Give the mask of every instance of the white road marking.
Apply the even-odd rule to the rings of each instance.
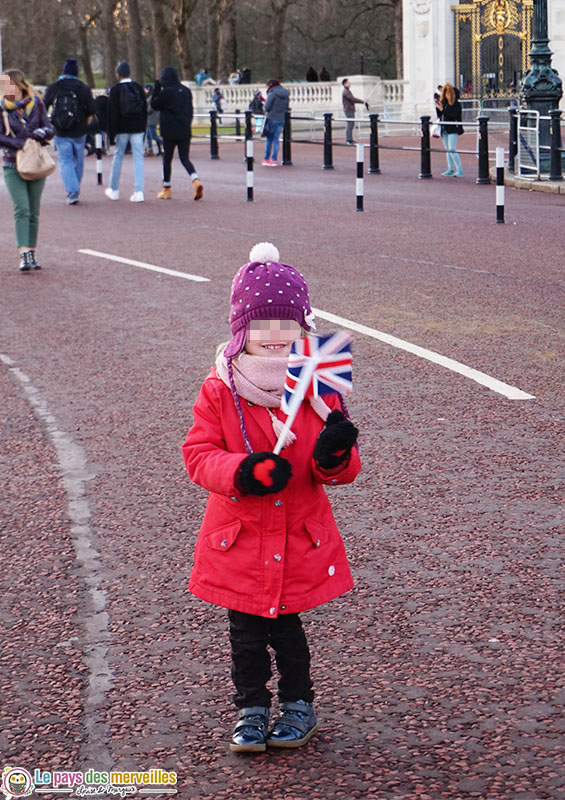
[[[439,365],[470,379],[510,399],[525,400],[534,399],[536,397],[475,369],[449,358],[381,331],[374,329],[325,311],[315,308],[312,310],[316,316],[383,342],[397,348],[401,349]]]
[[[375,329],[363,325],[320,309],[313,309],[314,313],[319,317],[408,352],[412,354],[448,369],[480,384],[509,399],[516,400],[526,400],[535,399],[534,395],[530,394],[497,379],[487,374],[435,352]],[[129,259],[88,249],[82,249],[77,252],[132,265],[182,278],[200,281],[209,281],[210,279],[179,272]]]
[[[209,282],[209,278],[173,270],[131,259],[89,249],[79,249],[78,252],[88,255],[122,263],[157,272],[198,282]]]
[[[90,507],[87,495],[87,483],[93,476],[88,473],[86,457],[83,448],[75,442],[69,433],[60,429],[57,420],[48,407],[44,399],[29,377],[19,369],[9,356],[0,353],[0,359],[21,388],[36,417],[43,426],[54,448],[61,473],[61,481],[66,494],[68,514],[70,519],[73,544],[77,560],[83,571],[86,587],[87,605],[83,613],[84,630],[80,638],[83,644],[84,658],[89,673],[85,691],[84,704],[86,738],[84,760],[110,767],[113,763],[107,744],[108,732],[101,713],[107,692],[112,686],[113,678],[107,655],[110,639],[105,591],[102,587],[103,569],[100,555],[95,546]]]

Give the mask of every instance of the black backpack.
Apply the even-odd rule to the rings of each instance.
[[[263,103],[260,96],[255,95],[249,105],[249,109],[252,113],[259,114],[264,114],[264,108]]]
[[[74,88],[66,86],[64,81],[57,89],[51,119],[54,126],[60,130],[67,131],[76,126],[81,124],[82,120],[80,105],[77,92]]]
[[[143,116],[143,100],[139,90],[132,82],[122,83],[120,95],[120,111],[122,117],[129,118],[137,118]]]

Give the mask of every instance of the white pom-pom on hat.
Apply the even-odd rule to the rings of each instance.
[[[279,251],[275,245],[269,242],[261,242],[253,246],[250,252],[249,257],[250,262],[258,262],[263,263],[272,262],[279,263],[280,257]]]

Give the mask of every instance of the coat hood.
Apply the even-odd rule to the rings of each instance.
[[[163,84],[172,84],[179,83],[178,73],[176,69],[172,67],[165,67],[160,76],[160,82]]]

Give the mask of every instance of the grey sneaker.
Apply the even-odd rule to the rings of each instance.
[[[296,748],[302,746],[315,734],[319,726],[312,704],[302,700],[292,702],[282,702],[280,706],[281,713],[268,733],[266,741],[268,746],[282,748]]]

